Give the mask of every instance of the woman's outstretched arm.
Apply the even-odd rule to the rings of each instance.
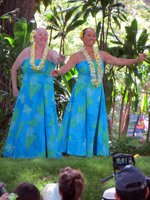
[[[102,52],[100,54],[105,63],[108,64],[121,66],[130,65],[142,62],[146,59],[146,54],[144,54],[144,53],[139,56],[138,58],[134,59],[119,58],[115,57],[104,51],[100,51]]]
[[[65,74],[78,63],[78,56],[76,52],[75,54],[74,54],[70,57],[69,61],[58,70],[52,70],[51,73],[52,76],[57,76]]]

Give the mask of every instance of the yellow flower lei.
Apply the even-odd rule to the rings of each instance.
[[[32,30],[31,35],[30,42],[33,43],[34,42],[34,38],[36,31],[34,30]]]
[[[87,51],[85,48],[85,47],[81,50],[83,53],[83,54],[85,57],[90,67],[91,81],[92,84],[96,87],[98,87],[102,81],[103,75],[103,70],[101,66],[101,60],[98,50],[95,50],[94,48],[94,54],[98,67],[99,68],[95,69],[94,64],[92,61],[92,60]]]
[[[43,58],[41,60],[40,64],[37,66],[36,67],[35,60],[35,42],[34,42],[31,47],[31,57],[30,62],[32,69],[37,71],[42,69],[44,66],[44,64],[46,60],[47,55],[49,48],[48,50],[48,46],[45,47],[43,54]]]
[[[34,37],[36,33],[36,31],[34,30],[32,30],[31,35],[31,40],[30,40],[32,44],[31,49],[31,57],[30,62],[32,69],[37,71],[42,69],[44,66],[44,65],[47,55],[49,48],[48,50],[48,46],[45,47],[43,54],[43,58],[41,60],[40,64],[37,66],[36,67],[35,60],[35,46]]]

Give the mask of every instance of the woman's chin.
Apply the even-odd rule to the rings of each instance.
[[[45,42],[41,42],[40,44],[39,42],[39,46],[44,47],[46,46],[46,43]]]

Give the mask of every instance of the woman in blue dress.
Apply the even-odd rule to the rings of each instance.
[[[95,155],[100,155],[109,156],[109,144],[108,131],[107,116],[105,102],[105,98],[102,80],[104,71],[104,64],[119,65],[128,65],[140,62],[145,59],[145,54],[142,54],[139,58],[135,59],[129,59],[117,58],[112,56],[108,53],[104,51],[98,51],[93,47],[96,41],[96,34],[94,29],[90,28],[87,28],[82,31],[80,36],[83,43],[83,49],[78,52],[74,53],[70,58],[68,62],[62,68],[58,70],[53,70],[51,73],[52,76],[57,76],[62,75],[69,71],[74,65],[78,72],[78,79],[73,89],[71,97],[65,112],[64,116],[57,140],[57,142],[59,145],[59,150],[64,153],[77,156],[84,156],[91,157]]]
[[[55,144],[55,140],[57,136],[58,132],[58,125],[56,107],[54,95],[54,89],[53,78],[50,73],[55,67],[57,63],[61,62],[65,58],[62,56],[60,57],[55,50],[50,50],[47,45],[48,35],[47,30],[43,28],[39,28],[33,31],[33,42],[32,46],[25,49],[20,53],[12,67],[11,73],[12,81],[13,94],[17,99],[14,111],[12,118],[7,140],[4,152],[4,156],[8,157],[19,158],[25,158],[50,157],[55,158],[61,156],[57,151]],[[22,76],[22,82],[21,86],[20,91],[18,91],[17,84],[17,70],[21,67],[23,75]]]

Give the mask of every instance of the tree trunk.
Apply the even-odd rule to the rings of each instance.
[[[119,139],[122,133],[121,130],[122,129],[122,125],[123,121],[122,122],[123,116],[124,102],[125,97],[127,89],[125,88],[122,98],[121,104],[120,113],[119,126],[119,131],[118,135]]]
[[[150,111],[148,115],[149,117],[148,128],[146,140],[147,144],[149,142],[150,134]]]
[[[4,0],[0,5],[0,16],[2,16],[7,13],[11,16],[11,20],[9,19],[4,19],[6,20],[0,19],[1,31],[2,32],[6,33],[12,36],[13,36],[13,26],[16,21],[21,18],[26,18],[26,19],[28,22],[34,19],[35,8],[36,4],[35,5],[35,0],[14,0],[8,1],[10,0]]]
[[[114,91],[114,96],[112,106],[112,119],[111,117],[112,127],[114,124],[114,119],[116,106],[116,88]]]
[[[123,117],[122,121],[121,134],[122,135],[126,135],[127,133],[129,121],[130,107],[130,101],[129,101],[126,106]]]
[[[141,113],[141,109],[137,117],[137,119],[135,123],[132,135],[134,138],[135,134],[136,128],[138,124],[140,117]]]

